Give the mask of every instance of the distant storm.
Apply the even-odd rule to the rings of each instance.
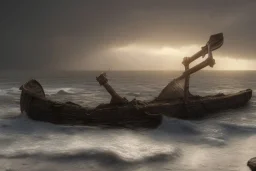
[[[256,2],[251,0],[217,0],[211,1],[197,0],[191,1],[181,0],[177,1],[163,0],[110,0],[106,1],[100,0],[36,0],[3,0],[0,5],[0,55],[1,59],[0,70],[42,69],[95,70],[161,70],[182,69],[181,62],[183,57],[192,55],[199,50],[207,41],[211,34],[223,32],[225,38],[223,46],[213,53],[216,60],[215,69],[236,70],[251,70],[256,68],[255,56],[256,52],[255,44],[256,36],[255,32],[256,28]]]

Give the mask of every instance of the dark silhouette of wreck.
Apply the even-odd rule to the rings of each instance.
[[[229,95],[220,94],[204,97],[192,95],[189,91],[189,83],[190,75],[208,66],[213,67],[215,61],[212,55],[212,51],[221,47],[224,41],[223,33],[212,35],[206,45],[202,47],[202,49],[191,57],[185,57],[182,62],[185,68],[185,72],[179,77],[170,82],[161,92],[157,98],[147,102],[141,101],[135,99],[129,102],[126,98],[119,96],[115,90],[108,84],[108,80],[105,73],[96,78],[100,85],[105,87],[112,97],[109,104],[102,104],[94,108],[83,107],[77,104],[70,102],[63,103],[49,100],[45,96],[44,91],[40,83],[33,79],[29,81],[20,87],[22,91],[20,101],[21,112],[26,112],[29,118],[36,120],[54,123],[57,124],[68,124],[73,125],[77,124],[84,125],[107,126],[120,127],[139,127],[154,128],[161,124],[162,116],[173,117],[183,119],[200,119],[211,115],[215,112],[232,108],[236,108],[244,105],[251,99],[252,93],[251,89],[244,90],[234,94],[227,94]],[[190,63],[202,56],[204,57],[208,53],[208,58],[199,64],[191,68],[189,68]]]

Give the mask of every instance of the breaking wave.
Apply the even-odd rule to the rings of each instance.
[[[55,94],[60,95],[66,95],[73,94],[73,93],[65,91],[66,90],[60,90]]]
[[[21,94],[20,93],[20,92],[19,88],[15,87],[11,87],[13,88],[1,89],[0,90],[0,96],[17,95]]]
[[[46,94],[51,96],[54,95],[69,95],[76,94],[80,93],[84,91],[83,89],[75,88],[46,88],[45,91]]]
[[[229,123],[220,123],[220,127],[221,125],[225,131],[226,131],[230,134],[240,134],[238,135],[245,134],[256,134],[256,126],[254,125],[255,126],[249,125],[241,125]]]
[[[139,158],[129,159],[124,157],[117,153],[113,151],[107,150],[90,149],[86,150],[76,151],[63,153],[46,153],[38,152],[34,153],[24,152],[17,152],[10,154],[0,154],[0,158],[7,158],[11,159],[16,158],[25,158],[29,157],[42,159],[53,160],[70,160],[71,157],[74,160],[94,160],[101,163],[110,163],[108,162],[115,163],[130,164],[141,163],[164,161],[169,161],[177,158],[181,155],[181,151],[177,149],[171,152],[161,152],[152,154],[148,156],[144,156],[143,158]]]
[[[69,160],[70,158],[78,160],[94,160],[103,163],[106,161],[110,161],[124,164],[127,163],[142,163],[164,161],[168,161],[179,157],[183,153],[180,149],[173,146],[172,143],[165,143],[151,138],[147,136],[149,132],[147,131],[143,133],[143,131],[139,133],[130,130],[110,129],[97,129],[86,127],[59,126],[47,123],[33,121],[28,119],[26,116],[22,116],[12,119],[0,120],[0,125],[2,134],[0,136],[1,147],[0,152],[0,158],[24,158],[26,157],[55,160]]]
[[[136,93],[130,92],[125,94],[128,96],[131,96],[138,97],[142,94],[140,93]]]

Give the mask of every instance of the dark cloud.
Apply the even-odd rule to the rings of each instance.
[[[0,37],[0,50],[1,62],[0,67],[3,69],[22,69],[27,68],[32,69],[65,66],[75,61],[85,58],[92,58],[97,53],[110,47],[121,46],[134,43],[156,46],[168,45],[173,46],[179,46],[189,44],[204,44],[211,33],[224,32],[225,39],[225,43],[221,50],[221,54],[236,58],[242,58],[253,59],[256,52],[254,46],[256,23],[256,2],[252,0],[216,0],[212,1],[198,0],[191,1],[183,0],[176,1],[164,0],[90,0],[43,0],[39,1],[31,0],[2,0],[0,6]]]

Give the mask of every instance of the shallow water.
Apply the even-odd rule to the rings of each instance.
[[[102,170],[135,170],[139,171],[150,170],[193,170],[248,171],[246,164],[249,158],[256,156],[256,104],[255,93],[247,106],[234,110],[223,111],[214,117],[198,121],[186,121],[168,118],[164,118],[163,122],[157,129],[151,130],[103,129],[93,127],[73,126],[63,126],[29,120],[25,115],[21,115],[19,109],[19,86],[31,78],[36,78],[43,86],[48,97],[52,99],[63,101],[73,101],[85,106],[95,106],[101,103],[109,103],[110,97],[103,87],[99,86],[94,77],[101,72],[59,72],[55,73],[3,72],[0,75],[0,127],[1,131],[0,138],[0,170]],[[181,73],[174,71],[161,71],[157,72],[108,72],[110,83],[122,96],[126,96],[130,100],[136,98],[142,100],[149,100],[154,98],[168,82]],[[191,90],[192,94],[206,95],[210,94],[234,92],[249,88],[256,90],[256,72],[241,72],[205,71],[193,75],[191,81]]]

